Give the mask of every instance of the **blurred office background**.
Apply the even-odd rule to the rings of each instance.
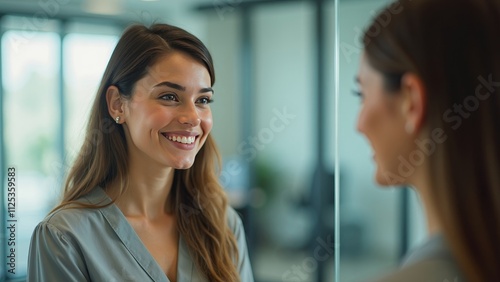
[[[132,0],[0,0],[0,117],[0,163],[2,187],[0,217],[0,281],[21,281],[25,278],[28,246],[32,230],[57,201],[65,175],[82,143],[85,123],[103,71],[120,34],[131,23],[167,22],[185,28],[205,42],[214,57],[216,74],[213,133],[225,161],[221,181],[226,188],[232,204],[240,213],[244,221],[256,281],[333,281],[337,273],[340,281],[363,281],[395,268],[401,254],[423,237],[423,228],[419,204],[412,191],[377,187],[373,182],[373,165],[368,144],[354,129],[360,101],[350,93],[357,87],[354,82],[360,53],[360,33],[373,15],[387,1],[365,0],[339,0],[337,20],[334,0],[167,0],[148,1]],[[7,273],[6,260],[8,249],[6,171],[11,166],[16,168],[17,177],[16,232],[16,274]],[[339,177],[340,241],[335,249],[334,234],[334,177]],[[335,23],[339,28],[339,61],[335,60]],[[339,93],[335,93],[335,63],[339,64]],[[335,127],[339,133],[339,155],[334,156]],[[340,251],[339,269],[335,269],[334,250]],[[339,158],[339,175],[334,175],[335,156]],[[337,122],[335,118],[335,94],[339,99]]]

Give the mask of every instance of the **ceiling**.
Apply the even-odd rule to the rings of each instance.
[[[218,2],[225,3],[237,2],[242,0],[158,0],[154,1],[134,0],[0,0],[0,13],[5,14],[22,14],[35,17],[45,17],[43,16],[62,18],[80,17],[113,18],[127,20],[137,20],[137,16],[156,18],[168,18],[179,13],[185,13],[193,9],[200,4],[207,5],[214,5],[214,10]]]

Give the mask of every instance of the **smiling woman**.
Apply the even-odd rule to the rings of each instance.
[[[404,258],[401,268],[377,281],[500,281],[499,263],[500,259],[500,179],[498,173],[500,169],[500,101],[498,93],[500,74],[500,0],[419,0],[415,1],[396,1],[382,10],[367,28],[363,38],[364,50],[358,74],[363,100],[358,120],[358,129],[368,140],[374,152],[374,159],[377,166],[376,181],[382,185],[407,185],[413,187],[420,197],[424,208],[427,225],[427,240]],[[400,13],[394,14],[383,29],[378,24],[389,15],[393,6],[401,7]]]
[[[109,86],[107,94],[107,101],[110,115],[115,117],[118,123],[123,123],[129,145],[128,147],[130,163],[141,167],[152,161],[163,167],[182,169],[191,167],[198,152],[207,139],[212,127],[212,114],[208,104],[212,95],[210,75],[208,71],[201,63],[182,52],[173,52],[164,56],[150,69],[147,74],[136,83],[133,96],[128,99],[120,94],[120,90],[115,86]]]
[[[62,201],[36,228],[31,241],[27,281],[147,281],[253,281],[241,220],[229,205],[217,176],[218,152],[210,134],[212,123],[211,103],[215,78],[211,56],[202,42],[186,31],[166,24],[156,24],[149,28],[139,25],[128,28],[117,44],[106,69],[91,112],[84,143],[76,160],[68,175]]]

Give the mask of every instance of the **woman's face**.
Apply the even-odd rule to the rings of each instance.
[[[204,144],[212,128],[212,116],[210,105],[213,93],[210,76],[206,67],[186,54],[179,52],[173,52],[159,59],[157,63],[149,68],[147,75],[136,83],[131,98],[125,101],[124,114],[124,127],[131,161],[135,161],[142,165],[156,164],[163,167],[171,167],[177,169],[186,169],[191,167],[197,154]]]
[[[401,100],[399,93],[389,93],[384,89],[383,78],[382,74],[374,69],[370,66],[365,55],[362,55],[357,79],[359,83],[362,102],[357,124],[357,128],[368,140],[373,150],[373,157],[377,167],[375,177],[377,182],[381,185],[389,185],[402,184],[402,176],[398,174],[401,155],[406,149],[407,135],[404,129],[404,120],[399,112]]]

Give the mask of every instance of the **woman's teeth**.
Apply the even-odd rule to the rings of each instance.
[[[195,137],[193,136],[185,137],[187,136],[168,136],[167,138],[172,141],[181,143],[186,144],[190,144],[194,143],[195,139]]]

